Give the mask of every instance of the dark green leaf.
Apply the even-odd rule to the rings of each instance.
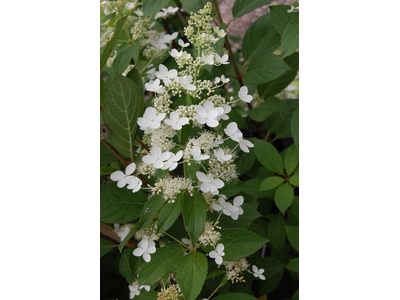
[[[258,300],[255,297],[248,294],[242,293],[229,293],[225,294],[221,294],[213,298],[213,300]]]
[[[286,174],[289,176],[293,173],[297,166],[299,162],[299,147],[294,144],[292,144],[287,150],[284,161],[285,163]]]
[[[127,157],[133,157],[133,144],[135,140],[136,132],[138,127],[137,122],[137,118],[143,114],[144,106],[143,98],[141,96],[138,88],[133,81],[117,73],[116,72],[114,80],[111,84],[106,94],[103,112],[104,121],[110,131],[109,140],[110,142],[118,152]]]
[[[286,235],[285,220],[282,215],[273,215],[270,222],[268,226],[268,236],[270,240],[271,244],[271,245],[274,249],[278,250],[282,248],[284,244],[286,239]]]
[[[183,141],[186,142],[190,135],[192,127],[193,127],[193,123],[191,120],[188,125],[183,126],[182,129],[177,131],[177,133],[178,141],[181,142]]]
[[[264,269],[264,271],[263,275],[264,275],[266,279],[268,279],[272,277],[278,273],[282,268],[284,265],[283,263],[273,258],[269,257],[265,258],[260,258],[253,261],[252,264],[258,267],[258,269]]]
[[[138,217],[140,211],[147,200],[146,195],[140,191],[134,194],[129,190],[125,188],[119,188],[113,184],[108,184],[106,185],[100,185],[100,221],[107,223],[116,223],[120,224],[132,221]]]
[[[250,117],[254,120],[258,122],[261,122],[268,118],[272,113],[278,111],[281,113],[282,117],[287,114],[286,113],[286,105],[279,99],[275,97],[269,97],[256,108],[251,109],[248,113]]]
[[[286,12],[292,7],[285,5],[279,5],[270,7],[272,24],[281,36],[282,35],[284,30],[289,22],[293,19],[299,17],[299,12],[294,12],[290,13]]]
[[[251,0],[253,1],[245,0],[236,0],[233,6],[232,11],[233,18],[238,18],[260,7],[271,3],[273,1],[271,0]]]
[[[126,77],[130,79],[135,83],[139,90],[140,97],[144,98],[144,86],[142,78],[137,68],[135,67],[130,71]]]
[[[299,174],[294,174],[290,177],[289,182],[289,183],[293,185],[294,186],[298,187],[299,185]]]
[[[299,109],[296,109],[296,110],[293,114],[291,121],[291,131],[294,141],[296,145],[299,145]]]
[[[207,275],[208,267],[207,258],[202,253],[196,252],[192,252],[182,258],[177,268],[177,279],[182,292],[186,300],[194,300],[199,294],[204,284]]]
[[[242,153],[239,157],[236,162],[237,170],[238,174],[243,174],[250,170],[252,167],[254,163],[256,157],[255,156],[254,151],[251,147],[249,153]]]
[[[224,245],[225,256],[222,258],[227,261],[237,260],[248,256],[254,253],[269,241],[252,232],[242,229],[236,228],[234,229],[224,228],[220,230],[221,238],[220,243]]]
[[[289,208],[292,203],[294,197],[294,193],[293,188],[289,183],[285,183],[278,187],[276,191],[274,201],[275,199],[275,203],[278,208],[282,213],[283,214],[285,214],[286,210]]]
[[[201,235],[204,231],[204,225],[205,227],[207,205],[203,195],[197,191],[193,191],[193,196],[187,195],[184,200],[183,210],[182,213],[186,230],[189,234],[192,244],[195,244]]]
[[[276,95],[288,86],[295,78],[298,72],[299,68],[299,53],[296,52],[291,55],[285,58],[284,61],[288,64],[291,69],[287,71],[283,74],[277,78],[267,83],[262,84],[257,87],[260,97],[263,98]]]
[[[118,247],[118,248],[121,254],[123,250],[125,245],[131,238],[136,232],[139,229],[140,225],[140,221],[138,221],[135,225],[130,231],[129,233],[120,244]]]
[[[224,270],[216,270],[212,272],[207,275],[206,279],[214,278],[215,277],[226,273],[225,272]]]
[[[296,51],[299,47],[299,19],[298,17],[296,18],[291,20],[283,32],[282,37],[282,45],[281,54],[283,58],[284,58],[290,55]]]
[[[179,216],[182,210],[185,196],[184,192],[183,192],[177,196],[177,198],[174,203],[166,203],[162,208],[159,215],[157,223],[157,233],[163,232],[168,230]]]
[[[233,180],[230,182],[225,184],[223,188],[221,189],[220,190],[220,194],[222,194],[226,195],[227,198],[229,198],[236,195],[242,191],[244,184],[245,183],[239,180]],[[246,153],[242,155],[246,155],[248,153]]]
[[[262,193],[259,189],[261,182],[265,179],[261,178],[255,178],[245,181],[243,186],[242,191],[251,196],[259,197]]]
[[[254,150],[257,158],[262,165],[268,169],[278,174],[283,174],[283,162],[276,148],[270,143],[266,141],[258,139],[250,139],[254,144]]]
[[[120,169],[117,169],[110,166],[104,166],[100,167],[100,176],[102,176],[110,174],[118,170]]]
[[[283,273],[284,270],[282,269],[276,274],[272,277],[266,280],[264,281],[266,282],[261,282],[262,284],[261,288],[259,290],[259,294],[262,295],[271,293],[275,288],[277,288],[282,279]]]
[[[154,14],[161,10],[163,7],[164,9],[169,1],[170,0],[144,0],[142,1],[143,13],[143,17],[146,17],[152,14]]]
[[[290,300],[299,300],[299,290],[297,290],[292,297],[292,299]]]
[[[145,292],[140,294],[140,295],[134,298],[137,300],[157,300],[158,298],[158,292],[156,291],[152,292]]]
[[[172,273],[176,269],[177,265],[182,258],[184,253],[185,249],[179,245],[175,244],[171,244],[164,247],[158,248],[156,252],[151,255],[151,259],[149,263],[144,263],[139,272],[139,283],[138,281],[139,286],[144,285],[150,285],[154,283],[159,279],[165,275]]]
[[[116,245],[115,242],[110,241],[106,239],[100,238],[100,257],[104,256],[106,254],[112,250],[112,249],[117,247],[117,243]]]
[[[118,39],[119,35],[128,16],[125,16],[117,20],[113,37],[111,39],[105,46],[100,58],[100,72],[102,71]]]
[[[290,70],[290,68],[283,59],[278,56],[274,54],[264,54],[264,55],[257,57],[257,59],[252,61],[249,66],[245,75],[246,81],[250,84],[255,84],[255,85],[268,82],[277,78],[283,74],[288,70]]]
[[[155,214],[162,208],[166,201],[161,195],[155,194],[157,195],[152,196],[145,204],[140,214],[140,218],[141,224],[140,229],[147,227],[151,222]]]
[[[298,252],[299,252],[299,228],[294,226],[290,226],[286,225],[286,231],[289,242],[292,247]]]
[[[118,54],[113,63],[113,67],[114,71],[116,71],[121,74],[125,71],[131,60],[135,52],[140,50],[140,43],[138,43],[129,46],[123,50],[119,53]]]
[[[275,188],[284,182],[285,180],[283,177],[275,176],[265,179],[261,184],[260,187],[260,191],[265,190],[270,190]]]
[[[121,256],[119,263],[119,271],[122,276],[126,279],[129,284],[131,284],[135,281],[137,277],[135,269],[135,265],[138,259],[138,257],[134,256],[132,253],[132,249],[130,248],[125,248]]]
[[[257,19],[255,22],[250,25],[245,34],[243,41],[243,56],[246,61],[250,61],[266,53],[270,53],[277,49],[280,44],[281,37],[278,33],[272,26],[270,14],[265,14]]]
[[[291,260],[290,261],[285,267],[287,269],[294,272],[299,273],[299,258],[295,258]]]

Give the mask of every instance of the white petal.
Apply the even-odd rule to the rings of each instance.
[[[150,262],[151,258],[150,254],[146,252],[143,254],[143,258],[146,262]]]
[[[144,127],[148,127],[151,122],[150,119],[143,117],[139,117],[141,118],[138,118],[137,122],[139,126]]]
[[[244,197],[242,196],[239,196],[235,197],[233,202],[235,206],[241,206],[244,202]]]
[[[114,181],[117,181],[123,178],[126,175],[121,171],[117,171],[113,172],[110,176],[110,179]]]
[[[223,260],[221,256],[217,256],[215,259],[215,261],[218,265],[222,264]]]
[[[237,220],[238,218],[238,213],[236,212],[231,212],[231,217],[233,220]]]
[[[210,190],[211,185],[207,182],[203,182],[200,188],[203,192],[209,192]]]
[[[254,264],[252,267],[253,272],[258,273],[258,269]]]
[[[189,124],[189,118],[185,117],[183,117],[178,120],[178,124],[182,126],[187,124],[188,122]]]
[[[220,189],[221,188],[224,186],[224,182],[222,180],[218,179],[213,179],[212,182],[213,185],[217,187],[216,188]]]
[[[224,245],[222,244],[218,244],[216,248],[216,251],[219,253],[223,252],[224,248]]]
[[[265,280],[266,279],[265,276],[260,274],[259,277],[261,280]]]
[[[163,167],[164,163],[162,160],[158,160],[154,162],[153,165],[154,168],[159,169]]]
[[[224,208],[220,205],[216,204],[213,204],[211,205],[214,210],[216,211],[220,211]]]
[[[215,119],[208,119],[206,122],[206,123],[209,127],[214,128],[218,126],[219,122]]]
[[[206,175],[202,172],[197,171],[196,173],[196,177],[201,181],[204,182],[208,182],[208,179]]]
[[[243,152],[249,153],[249,149],[242,143],[240,143],[239,146]]]
[[[156,252],[156,247],[154,246],[149,246],[147,250],[148,253],[152,254]]]
[[[120,188],[124,187],[128,182],[129,180],[129,178],[125,177],[121,179],[117,182],[117,186]]]
[[[215,252],[214,250],[210,252],[209,255],[210,258],[214,258],[218,256],[216,255],[218,255],[216,251]]]
[[[133,255],[139,257],[143,255],[144,251],[144,250],[140,248],[136,248],[133,252]]]
[[[198,122],[201,124],[205,124],[206,122],[205,118],[198,114],[196,116],[197,123]]]
[[[129,164],[126,168],[125,171],[126,176],[127,175],[131,175],[134,172],[136,168],[136,164],[134,163]]]
[[[157,159],[155,157],[150,154],[147,155],[142,158],[142,161],[146,163],[147,164],[153,164]]]

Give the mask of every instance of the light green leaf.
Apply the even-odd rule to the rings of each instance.
[[[275,188],[284,182],[286,180],[282,177],[278,176],[275,176],[267,178],[261,183],[260,187],[260,191],[266,190],[270,190]]]
[[[282,37],[282,45],[281,54],[283,58],[284,58],[290,55],[296,51],[299,47],[299,19],[298,17],[296,18],[291,20],[283,32]]]
[[[169,203],[167,202],[162,208],[159,215],[157,223],[157,233],[163,232],[168,230],[179,216],[182,210],[185,196],[184,192],[183,192],[177,196],[177,198],[174,203]]]
[[[283,247],[284,244],[286,239],[286,235],[285,220],[282,215],[273,215],[270,222],[268,226],[268,236],[270,240],[271,244],[271,245],[274,249],[279,250]]]
[[[298,187],[299,185],[299,174],[294,174],[290,177],[289,182],[289,183],[293,185],[294,186]]]
[[[286,173],[288,176],[292,175],[292,174],[296,168],[299,162],[299,147],[294,144],[292,144],[287,150],[285,157],[285,161],[284,159]]]
[[[264,54],[251,62],[247,71],[245,75],[246,82],[250,84],[255,84],[255,85],[268,82],[277,78],[283,74],[288,70],[290,70],[290,68],[283,59],[278,56],[274,54]]]
[[[271,23],[270,14],[265,14],[257,19],[247,30],[243,39],[243,56],[246,61],[250,61],[266,53],[271,53],[279,47],[281,38],[277,31],[273,28]]]
[[[132,253],[132,249],[130,248],[125,248],[121,256],[119,263],[119,271],[122,276],[126,279],[129,284],[131,284],[136,280],[137,274],[136,276],[135,266],[138,259],[138,257],[134,256]]]
[[[225,256],[222,258],[227,261],[237,260],[248,256],[254,253],[270,240],[265,239],[254,233],[243,229],[235,228],[230,229],[228,228],[224,228],[220,230],[221,235],[221,239],[219,243],[223,243],[224,247]]]
[[[115,242],[110,241],[106,239],[100,238],[100,257],[104,256],[106,254],[112,250],[112,249],[117,247],[117,243],[116,245]]]
[[[199,294],[204,284],[207,274],[208,269],[208,265],[207,258],[202,253],[196,252],[192,252],[182,258],[177,268],[177,279],[182,292],[186,300],[194,300]]]
[[[273,1],[271,0],[251,0],[253,1],[245,0],[236,0],[233,6],[232,11],[233,18],[238,18],[260,7],[271,3]]]
[[[297,108],[295,112],[293,114],[291,121],[291,131],[294,141],[296,145],[299,145],[299,108]]]
[[[144,18],[152,14],[154,14],[161,10],[162,8],[166,7],[166,4],[170,1],[168,0],[143,0],[142,2],[143,12],[143,16]]]
[[[143,98],[141,96],[138,88],[133,81],[117,73],[116,72],[114,80],[111,84],[106,94],[103,112],[104,121],[110,131],[109,140],[110,142],[118,152],[127,157],[133,157],[133,145],[138,127],[137,122],[137,118],[143,114],[144,106]]]
[[[300,53],[296,52],[291,55],[283,59],[288,64],[291,69],[287,71],[283,74],[277,78],[267,83],[262,84],[257,87],[260,97],[263,98],[276,95],[287,87],[295,78],[298,72],[299,68],[299,54]]]
[[[145,263],[140,269],[138,278],[138,282],[139,286],[144,285],[151,285],[157,281],[162,277],[175,271],[178,263],[183,258],[185,249],[177,244],[171,244],[164,247],[157,248],[157,251],[151,255],[151,259],[149,263]]]
[[[147,227],[151,222],[155,214],[162,208],[166,201],[161,195],[156,194],[149,199],[148,199],[143,208],[140,214],[140,220],[141,224],[140,229]]]
[[[290,260],[290,262],[284,267],[287,269],[294,272],[299,273],[299,258],[297,258]]]
[[[116,23],[115,28],[114,34],[110,41],[105,46],[100,58],[100,72],[102,71],[117,41],[124,24],[128,16],[121,17],[123,18],[118,19]]]
[[[285,103],[281,100],[275,97],[269,97],[264,101],[256,108],[254,108],[248,111],[248,115],[254,120],[258,122],[261,122],[268,118],[273,112],[278,111],[282,114],[282,119],[286,113],[286,107]]]
[[[263,268],[265,270],[263,274],[267,280],[268,279],[269,279],[280,271],[284,265],[283,263],[271,257],[266,257],[268,258],[260,258],[253,261],[252,264],[256,266],[259,269]]]
[[[285,214],[286,210],[289,208],[292,203],[294,197],[294,193],[293,188],[289,183],[285,183],[278,187],[276,191],[274,201],[275,199],[275,203],[278,208],[282,213],[283,214]]]
[[[201,235],[204,231],[205,224],[207,211],[207,205],[203,195],[197,191],[193,191],[193,196],[187,195],[184,200],[182,215],[184,220],[185,227],[190,237],[192,244],[195,244]]]
[[[280,35],[282,35],[284,30],[289,22],[293,19],[299,17],[299,12],[294,12],[290,13],[286,12],[291,8],[291,6],[283,5],[278,5],[276,6],[271,6],[270,9],[272,23],[275,29],[277,30]]]
[[[225,294],[221,294],[213,298],[213,300],[257,300],[257,298],[248,294],[242,293],[233,293],[232,292]]]
[[[250,139],[254,144],[254,151],[259,162],[265,167],[269,170],[274,172],[278,174],[283,174],[283,162],[276,148],[270,143],[266,141],[258,139]]]
[[[286,225],[286,231],[289,242],[294,249],[298,252],[299,252],[299,228],[294,226],[290,226]]]
[[[129,190],[125,188],[119,188],[115,185],[111,183],[106,185],[100,185],[100,221],[107,223],[116,223],[120,224],[129,222],[135,220],[139,216],[140,212],[147,200],[146,195],[140,191],[134,194]]]

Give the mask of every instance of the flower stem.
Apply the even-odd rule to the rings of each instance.
[[[186,248],[188,248],[188,246],[184,244],[180,241],[171,235],[166,232],[162,232],[171,238],[175,240]]]
[[[221,286],[222,282],[218,285],[218,286],[213,292],[207,299],[207,300],[211,298],[217,291]]]

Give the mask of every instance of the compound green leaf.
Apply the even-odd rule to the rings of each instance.
[[[142,1],[143,13],[143,17],[146,17],[152,14],[154,14],[156,13],[166,6],[170,0],[144,0]]]
[[[281,54],[283,58],[284,58],[290,55],[296,51],[299,47],[299,19],[298,17],[296,18],[291,20],[283,32],[282,36],[282,40],[281,44],[282,44]]]
[[[199,294],[204,284],[207,275],[208,267],[208,263],[207,259],[204,254],[197,252],[192,252],[182,258],[177,268],[177,279],[182,292],[186,300],[194,300]]]
[[[258,57],[257,60],[253,60],[250,64],[245,75],[246,81],[247,83],[256,85],[268,82],[277,78],[283,74],[290,69],[286,62],[280,57],[274,54],[265,54]]]
[[[284,161],[285,165],[286,174],[289,176],[292,175],[292,174],[296,168],[299,162],[299,147],[294,144],[292,144],[287,150]]]
[[[284,182],[286,180],[282,177],[278,176],[275,176],[267,178],[261,183],[260,187],[260,191],[266,190],[270,190],[275,188]]]
[[[181,194],[177,196],[177,198],[174,203],[166,203],[162,208],[159,215],[157,223],[157,233],[163,232],[168,230],[173,224],[180,214],[182,210],[185,196],[183,192]]]
[[[207,205],[203,195],[195,190],[193,196],[187,195],[184,200],[182,214],[184,221],[185,227],[190,237],[192,244],[196,243],[196,242],[204,231],[205,224],[207,211]]]
[[[291,260],[290,261],[285,267],[287,269],[294,272],[299,273],[299,258],[295,258]]]
[[[286,210],[289,208],[293,201],[294,195],[293,187],[288,183],[285,183],[278,187],[276,191],[274,201],[275,199],[275,203],[278,208],[282,213],[283,214],[285,214]]]
[[[277,150],[272,144],[266,141],[258,139],[250,139],[254,144],[254,151],[258,160],[263,166],[269,170],[278,174],[283,174],[283,163],[282,159]]]
[[[238,18],[260,7],[271,3],[273,1],[271,0],[236,0],[233,6],[232,11],[233,18]]]
[[[108,90],[105,97],[103,113],[104,122],[107,126],[110,132],[109,139],[110,142],[118,152],[127,157],[133,157],[133,144],[135,140],[136,132],[138,127],[137,122],[137,118],[143,114],[144,106],[143,98],[136,84],[131,80],[115,72],[115,77]]]

